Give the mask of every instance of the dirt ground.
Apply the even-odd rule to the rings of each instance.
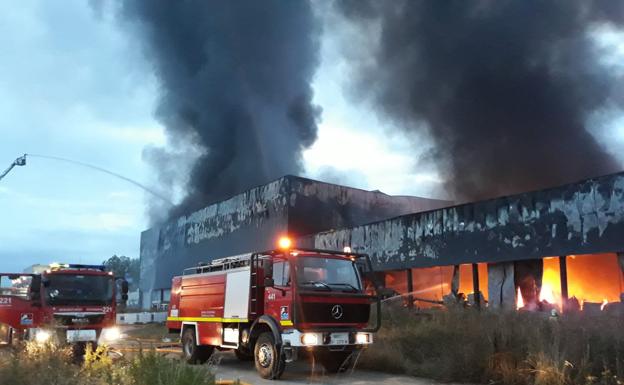
[[[297,384],[320,384],[391,385],[407,384],[420,385],[432,385],[440,383],[429,380],[392,374],[362,370],[357,370],[357,364],[354,370],[339,374],[325,374],[323,369],[304,359],[287,365],[285,372],[279,382],[264,380],[257,373],[252,362],[240,362],[231,351],[215,352],[208,365],[212,365],[218,379],[227,380],[238,380],[250,384],[282,384],[286,385]],[[125,326],[123,332],[125,336],[120,342],[114,345],[115,349],[125,356],[130,356],[137,353],[141,349],[153,349],[173,359],[179,359],[181,354],[177,341],[177,335],[169,335],[164,327],[159,325]]]

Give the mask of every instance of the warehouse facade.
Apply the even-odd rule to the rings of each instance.
[[[186,267],[215,258],[256,250],[271,249],[276,236],[287,233],[296,236],[298,246],[340,250],[345,246],[370,255],[379,274],[380,283],[400,294],[409,293],[407,305],[425,307],[443,303],[450,293],[453,298],[472,295],[473,304],[480,305],[488,300],[489,306],[505,308],[539,306],[544,303],[561,307],[570,300],[589,304],[619,302],[624,280],[624,242],[624,174],[618,173],[549,189],[454,206],[450,202],[411,197],[393,197],[377,192],[365,191],[289,176],[248,191],[160,227],[145,231],[141,238],[141,286],[144,307],[160,300],[166,302],[166,292],[171,277]]]

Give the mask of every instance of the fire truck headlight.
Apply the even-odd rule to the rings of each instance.
[[[118,327],[112,327],[110,328],[106,328],[102,330],[101,339],[104,341],[108,342],[112,342],[117,340],[121,338],[121,333]]]
[[[43,344],[49,341],[51,337],[51,333],[50,332],[46,330],[38,329],[35,334],[35,341],[38,343]]]
[[[301,336],[301,340],[302,344],[310,346],[314,345],[318,345],[319,339],[318,335],[315,333],[303,333]]]
[[[359,344],[367,344],[372,343],[372,341],[371,334],[367,333],[357,333],[355,337],[356,343]]]

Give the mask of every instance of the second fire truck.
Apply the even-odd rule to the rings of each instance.
[[[83,353],[86,343],[110,342],[119,337],[119,330],[115,327],[116,319],[116,281],[112,272],[106,272],[104,266],[54,263],[46,267],[43,271],[35,273],[0,273],[0,344],[10,345],[20,341],[67,343],[74,345],[74,352],[78,354]],[[127,282],[120,280],[119,296],[123,303],[127,298]]]
[[[373,335],[380,327],[380,303],[372,284],[365,288],[361,272],[372,270],[368,256],[356,253],[311,249],[292,248],[288,238],[281,238],[278,249],[215,260],[208,264],[186,269],[183,275],[173,278],[167,325],[171,332],[180,332],[184,358],[190,363],[204,363],[216,349],[233,349],[239,359],[253,361],[262,378],[277,379],[282,375],[286,363],[294,361],[303,349],[308,352],[330,372],[337,372],[352,364],[360,350],[373,342]],[[371,309],[376,310],[374,319],[371,323]]]

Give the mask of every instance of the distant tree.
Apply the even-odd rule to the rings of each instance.
[[[138,286],[140,271],[140,260],[137,258],[129,258],[125,256],[120,256],[114,255],[102,263],[108,271],[112,271],[116,277],[123,277],[129,281],[131,289],[132,290]]]

